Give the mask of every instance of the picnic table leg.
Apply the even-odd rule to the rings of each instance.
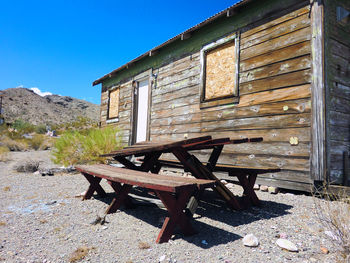
[[[164,222],[161,230],[156,240],[156,243],[160,243],[167,242],[171,237],[176,226],[179,225],[182,231],[186,235],[191,235],[196,233],[191,224],[188,218],[183,211],[188,201],[191,196],[193,191],[187,190],[183,190],[185,191],[180,192],[177,198],[171,194],[167,192],[160,191],[156,191],[156,193],[167,209],[169,213],[169,217],[166,218]]]
[[[249,205],[251,203],[256,206],[260,206],[260,202],[253,188],[257,177],[257,174],[251,174],[247,175],[243,174],[236,175],[240,183],[244,190],[243,193],[243,198],[245,202]]]
[[[242,209],[240,204],[236,198],[233,194],[214,174],[205,166],[194,156],[189,154],[188,152],[181,148],[173,150],[173,153],[184,166],[188,170],[192,173],[192,175],[199,179],[208,179],[216,181],[214,188],[223,198],[229,206],[233,209],[238,210]]]
[[[115,191],[116,195],[122,191],[122,187],[120,183],[117,183],[113,181],[108,180],[107,182],[110,184],[114,191]],[[134,208],[135,206],[132,201],[132,199],[128,194],[125,198],[124,203],[125,207],[128,208]]]
[[[121,185],[120,183],[115,182],[111,182],[111,186],[116,190],[116,197],[114,198],[109,206],[106,211],[106,214],[114,213],[115,212],[120,208],[122,204],[124,204],[126,199],[128,198],[128,194],[132,188],[132,185],[125,184]]]
[[[102,178],[92,176],[92,175],[84,173],[82,173],[87,180],[88,180],[90,184],[88,189],[83,197],[83,200],[86,200],[91,198],[95,191],[102,197],[104,197],[107,195],[103,188],[102,188],[100,184],[99,184]]]

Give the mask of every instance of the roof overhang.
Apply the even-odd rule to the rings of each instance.
[[[237,13],[237,9],[246,4],[256,0],[241,0],[235,4],[216,14],[212,16],[200,23],[183,32],[168,40],[162,44],[150,50],[134,59],[118,68],[98,79],[93,82],[93,86],[97,85],[108,79],[112,78],[114,76],[120,71],[124,69],[127,69],[137,62],[146,57],[156,55],[160,49],[170,44],[177,40],[184,40],[190,38],[192,33],[197,30],[210,23],[222,17],[231,17]]]

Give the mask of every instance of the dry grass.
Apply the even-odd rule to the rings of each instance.
[[[9,148],[5,146],[0,146],[0,162],[5,162],[9,160],[8,157]]]
[[[0,226],[5,226],[6,224],[6,222],[0,221]]]
[[[319,198],[315,198],[316,211],[318,218],[323,225],[327,231],[330,231],[333,241],[337,243],[341,249],[341,256],[340,261],[346,262],[350,262],[350,201],[350,197],[344,192],[338,195],[336,195],[326,192],[321,195],[324,199]],[[317,194],[320,196],[320,193]]]
[[[77,248],[71,255],[69,259],[69,263],[70,261],[71,263],[79,261],[85,258],[90,250],[91,250],[91,248],[84,246]]]
[[[138,248],[139,247],[141,249],[149,249],[150,247],[150,245],[148,243],[144,242],[139,242]]]
[[[2,138],[2,142],[4,146],[8,148],[11,151],[25,151],[29,149],[29,147],[26,139],[11,139],[10,137],[4,136]]]
[[[5,186],[4,188],[3,186],[3,191],[7,192],[10,191],[11,187],[10,189],[10,186]]]

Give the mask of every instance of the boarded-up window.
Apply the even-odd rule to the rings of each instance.
[[[238,67],[239,59],[239,34],[234,34],[218,40],[203,47],[201,51],[201,100],[200,107],[210,107],[225,104],[238,102],[238,73],[239,65]]]
[[[109,100],[108,115],[108,119],[117,118],[119,114],[119,95],[120,89],[118,88],[109,92]]]
[[[236,64],[235,57],[235,42],[233,41],[229,43],[218,47],[207,52],[206,53],[206,59],[205,86],[205,100],[223,97],[233,95],[235,86],[235,68]]]

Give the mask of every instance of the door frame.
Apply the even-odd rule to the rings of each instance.
[[[129,141],[130,146],[136,142],[137,134],[137,122],[138,104],[137,95],[138,95],[136,92],[139,87],[140,82],[142,82],[146,80],[148,80],[148,108],[147,117],[146,138],[147,142],[150,138],[150,124],[151,116],[152,88],[151,82],[152,70],[147,70],[147,71],[140,74],[132,80],[132,96],[131,127],[131,135]]]

